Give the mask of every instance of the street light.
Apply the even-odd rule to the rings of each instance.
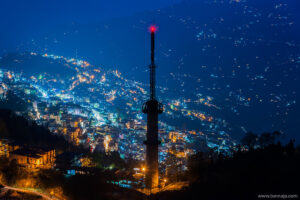
[[[145,184],[145,180],[146,172],[145,174],[146,170],[146,167],[144,166],[143,165],[141,169],[143,177],[143,181]],[[144,189],[145,189],[145,188],[144,187]]]
[[[51,198],[54,194],[53,188],[50,192]]]
[[[164,189],[166,187],[167,179],[168,178],[164,178],[163,181],[162,185],[162,189]]]

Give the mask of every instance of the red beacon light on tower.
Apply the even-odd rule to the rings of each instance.
[[[149,30],[151,33],[155,33],[157,31],[157,27],[155,25],[151,25],[149,28]]]

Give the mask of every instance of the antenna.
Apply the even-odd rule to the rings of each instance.
[[[156,69],[154,57],[155,57],[155,32],[157,31],[157,27],[153,25],[152,24],[149,28],[149,29],[151,33],[151,56],[150,73],[150,99],[155,99],[155,84],[156,86],[155,79],[156,81],[155,72],[155,67]]]

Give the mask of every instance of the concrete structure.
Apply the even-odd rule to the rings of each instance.
[[[143,106],[142,111],[147,114],[147,136],[146,134],[147,140],[143,143],[146,144],[146,188],[151,190],[157,188],[159,183],[158,160],[158,145],[161,143],[158,139],[158,114],[163,113],[163,108],[162,104],[157,101],[155,95],[155,69],[156,67],[154,61],[154,48],[155,42],[154,40],[156,28],[155,26],[150,26],[151,38],[151,53],[150,76],[150,98]]]
[[[9,153],[16,150],[20,148],[20,145],[19,145],[14,142],[7,139],[0,139],[0,156],[2,156],[9,157]]]
[[[29,169],[38,169],[42,168],[45,169],[49,169],[53,167],[54,166],[55,158],[55,150],[53,149],[29,148],[21,148],[14,151],[10,152],[9,160],[16,160],[18,164]]]
[[[15,160],[16,160],[17,164],[29,169],[39,169],[41,168],[46,169],[51,168],[54,166],[56,154],[54,149],[50,148],[36,148],[23,146],[16,143],[7,139],[0,139],[0,156],[4,156],[8,158],[10,161]]]

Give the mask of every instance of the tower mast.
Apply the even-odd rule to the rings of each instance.
[[[163,105],[156,100],[155,91],[155,68],[156,68],[154,60],[155,52],[154,53],[155,47],[155,35],[156,29],[155,25],[150,27],[151,39],[151,63],[149,67],[150,69],[150,98],[143,106],[142,111],[147,114],[147,128],[146,141],[143,142],[146,144],[146,188],[151,190],[157,188],[159,183],[158,160],[158,145],[161,143],[158,139],[158,114],[161,114],[163,111]]]
[[[155,68],[156,68],[154,59],[155,53],[154,55],[155,45],[155,29],[156,31],[155,27],[150,27],[151,35],[151,56],[150,73],[150,99],[155,99]]]

